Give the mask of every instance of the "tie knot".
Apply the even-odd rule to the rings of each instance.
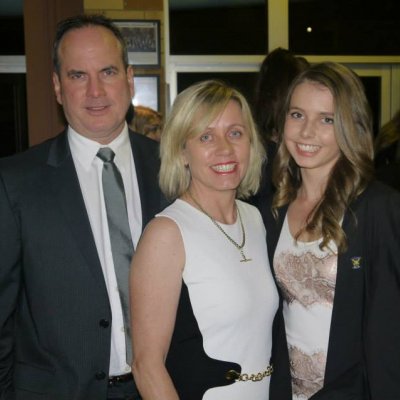
[[[115,156],[115,154],[111,148],[105,147],[104,148],[100,148],[97,154],[97,158],[98,157],[104,162],[113,162],[113,160]]]

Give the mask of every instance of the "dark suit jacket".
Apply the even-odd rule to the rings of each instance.
[[[311,400],[398,400],[400,396],[400,194],[380,183],[373,183],[367,189],[351,206],[344,219],[343,226],[348,242],[348,250],[339,256],[338,261],[337,277],[328,350],[324,387]],[[275,337],[273,349],[273,362],[275,370],[272,376],[270,400],[292,400],[287,346],[281,306],[274,327]],[[271,264],[280,231],[287,209],[280,210],[278,222],[273,219],[268,201],[259,204],[267,229],[268,247]]]
[[[106,398],[109,365],[112,316],[106,286],[65,131],[59,136],[14,157],[0,160],[0,314],[0,391],[1,399],[84,400],[97,400]],[[158,144],[143,136],[129,133],[137,173],[142,209],[143,226],[165,205],[158,187]]]

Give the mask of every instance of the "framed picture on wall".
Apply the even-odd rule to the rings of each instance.
[[[138,76],[134,76],[134,86],[135,94],[132,101],[134,106],[139,105],[149,107],[156,111],[160,111],[160,100],[159,75],[140,75]]]
[[[115,20],[114,23],[121,31],[126,43],[128,54],[130,64],[144,68],[160,68],[160,20]]]

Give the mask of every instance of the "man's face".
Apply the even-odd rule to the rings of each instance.
[[[72,30],[66,33],[60,44],[59,50],[60,70],[59,75],[53,74],[54,87],[57,100],[63,107],[66,118],[71,127],[80,134],[105,145],[110,142],[121,133],[125,123],[126,112],[133,96],[133,72],[130,67],[126,70],[123,63],[120,44],[113,34],[105,27],[91,26]]]

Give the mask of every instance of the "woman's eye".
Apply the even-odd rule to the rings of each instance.
[[[328,124],[334,124],[334,119],[330,117],[324,117],[323,119],[323,123]]]
[[[290,117],[294,119],[298,119],[302,118],[302,114],[300,112],[296,111],[292,112],[289,115]]]
[[[211,134],[207,133],[204,133],[204,134],[200,136],[200,141],[203,142],[207,142],[211,140]]]
[[[242,136],[242,132],[239,130],[233,130],[230,132],[230,136],[234,138],[238,138]]]

